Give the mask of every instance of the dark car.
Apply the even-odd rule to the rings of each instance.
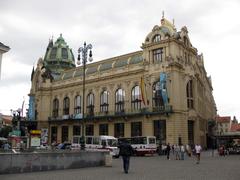
[[[56,149],[62,149],[63,150],[72,148],[71,147],[71,143],[62,143],[58,144],[58,145]]]

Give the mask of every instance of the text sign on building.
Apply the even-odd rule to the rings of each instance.
[[[31,145],[32,147],[36,147],[40,146],[40,138],[38,137],[32,137],[31,140]]]

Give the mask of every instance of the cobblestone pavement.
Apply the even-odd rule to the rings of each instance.
[[[208,151],[203,153],[202,154],[201,160],[200,164],[196,164],[196,160],[195,157],[188,157],[184,160],[175,160],[171,156],[171,160],[167,160],[166,156],[162,156],[136,157],[132,157],[130,163],[130,169],[129,174],[124,174],[122,168],[122,162],[121,158],[117,159],[113,159],[112,167],[97,167],[77,169],[64,170],[39,172],[31,173],[13,174],[5,175],[0,175],[0,180],[69,180],[128,180],[206,180],[240,180],[240,155],[233,155],[222,157],[216,155],[212,158],[211,152]]]

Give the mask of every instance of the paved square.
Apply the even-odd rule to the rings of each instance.
[[[171,160],[167,160],[166,156],[162,156],[136,157],[132,157],[130,163],[130,169],[129,174],[124,174],[122,168],[122,159],[113,159],[112,167],[98,167],[77,169],[54,171],[49,171],[32,173],[16,174],[4,175],[0,175],[0,180],[69,180],[138,180],[206,180],[240,180],[240,155],[235,155],[220,157],[216,155],[212,158],[210,150],[206,152],[202,153],[201,162],[200,164],[196,164],[196,160],[195,157],[188,157],[184,160],[175,160],[171,155]]]

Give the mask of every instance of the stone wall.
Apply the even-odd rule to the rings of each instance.
[[[108,152],[63,152],[49,152],[27,153],[20,153],[16,154],[10,153],[0,154],[0,174],[13,173],[18,173],[29,172],[40,171],[57,170],[70,169],[88,167],[101,166],[105,165],[105,156],[110,153]]]

